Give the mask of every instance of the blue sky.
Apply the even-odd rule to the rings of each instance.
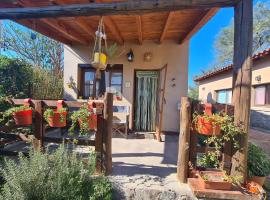
[[[199,75],[201,72],[201,70],[204,70],[209,67],[209,64],[212,63],[215,57],[214,42],[215,39],[217,35],[220,31],[221,29],[229,25],[233,18],[234,13],[233,8],[224,8],[219,11],[202,29],[193,36],[190,42],[189,68],[189,85],[193,86],[193,79],[195,75]]]
[[[213,61],[214,61],[215,57],[214,43],[215,39],[222,28],[228,26],[233,19],[234,13],[233,8],[224,8],[219,11],[202,29],[193,36],[190,42],[189,68],[189,85],[192,86],[194,85],[193,79],[195,75],[201,75],[202,70],[206,70]],[[269,0],[253,0],[254,4],[258,2],[269,2]]]

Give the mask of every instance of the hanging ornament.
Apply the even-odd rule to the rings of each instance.
[[[30,38],[33,40],[35,40],[37,37],[36,33],[32,31],[30,35]],[[33,24],[32,29],[35,30],[36,30],[36,24],[34,21]]]
[[[2,50],[5,51],[8,49],[8,42],[4,39],[3,32],[3,25],[1,19],[0,22],[0,56],[2,54]]]
[[[30,36],[32,40],[35,40],[37,36],[35,35],[37,34],[33,32],[32,31]]]
[[[95,42],[92,55],[92,66],[96,68],[96,78],[99,79],[101,78],[101,74],[100,70],[105,70],[107,65],[107,57],[106,53],[107,49],[107,43],[106,39],[105,27],[103,21],[103,17],[102,17],[99,23],[98,28],[95,34],[96,35],[95,40]]]

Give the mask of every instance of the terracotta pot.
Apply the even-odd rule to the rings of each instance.
[[[25,110],[13,113],[13,117],[16,125],[31,125],[32,123],[32,111],[30,108],[29,110]]]
[[[263,186],[266,179],[266,177],[254,176],[249,180],[259,184],[261,186]]]
[[[199,174],[198,178],[199,182],[203,188],[207,189],[220,190],[231,190],[232,188],[232,183],[230,182],[222,181],[222,177],[224,177],[224,173],[223,172],[213,171],[201,171]],[[204,176],[213,177],[217,178],[217,180],[204,180],[203,178]]]
[[[55,109],[54,114],[53,116],[49,116],[48,119],[48,123],[50,127],[65,127],[66,125],[66,120],[67,112],[57,112]],[[63,118],[62,120],[60,119]]]
[[[219,125],[215,125],[214,122],[207,119],[203,117],[198,117],[197,128],[198,133],[200,133],[200,134],[209,136],[214,135],[218,136],[221,135],[221,126]]]
[[[87,120],[88,125],[90,130],[97,130],[97,115],[95,114],[93,114],[89,116]],[[81,119],[78,120],[79,124],[79,126],[82,122],[82,120]]]

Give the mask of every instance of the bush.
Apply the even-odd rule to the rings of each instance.
[[[7,96],[11,95],[18,98],[22,98],[29,97],[31,92],[32,76],[32,67],[26,63],[18,60],[12,59],[2,56],[0,56],[0,78],[1,76],[0,83],[0,96]]]
[[[106,200],[111,199],[111,185],[107,179],[102,176],[96,177],[92,176],[95,168],[95,155],[91,155],[88,162],[84,162],[83,159],[74,153],[68,154],[63,145],[53,153],[49,154],[47,150],[44,154],[37,152],[30,151],[30,155],[28,159],[20,154],[18,164],[14,161],[10,160],[6,160],[2,172],[5,182],[0,195],[0,199],[11,200],[67,200]]]
[[[248,175],[250,178],[254,176],[258,176],[262,177],[267,176],[270,174],[270,161],[268,155],[259,147],[255,145],[250,143],[248,149],[248,165],[247,163],[248,171]]]
[[[62,99],[63,97],[63,80],[62,76],[57,76],[59,75],[54,74],[54,72],[49,70],[36,67],[37,68],[33,68],[33,78],[32,83],[33,81],[32,90],[32,98],[35,99]]]

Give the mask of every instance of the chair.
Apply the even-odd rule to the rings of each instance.
[[[113,106],[113,123],[112,134],[114,135],[119,134],[125,138],[129,137],[128,136],[129,120],[129,106],[123,105],[117,105]]]

